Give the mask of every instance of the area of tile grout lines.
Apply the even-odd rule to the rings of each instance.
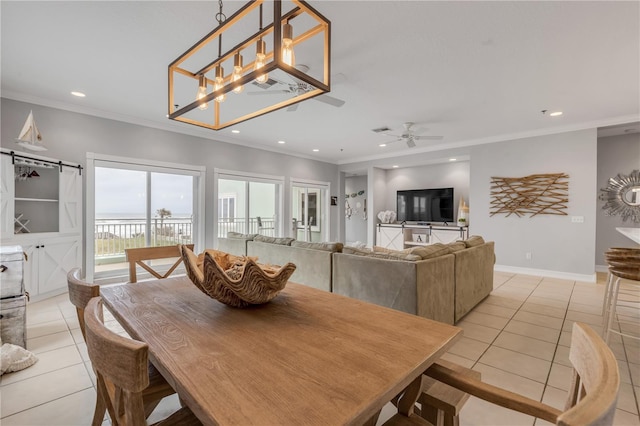
[[[599,277],[599,284],[577,282],[550,278],[508,274],[496,272],[494,278],[494,289],[493,293],[457,324],[464,329],[464,337],[443,357],[481,372],[484,381],[542,401],[563,410],[572,371],[568,359],[571,330],[574,321],[585,322],[598,331],[602,331],[601,307],[604,290],[603,277]],[[610,344],[620,364],[621,384],[614,424],[625,425],[640,425],[638,414],[640,402],[640,342],[614,335]],[[530,425],[548,423],[471,398],[461,411],[461,425],[518,424]]]
[[[494,292],[457,324],[464,329],[464,337],[443,357],[479,371],[485,381],[517,392],[563,409],[571,371],[568,359],[572,321],[583,321],[601,331],[601,308],[604,285],[496,272],[494,276]],[[91,423],[95,401],[95,381],[74,308],[65,294],[49,299],[28,304],[27,317],[28,348],[37,354],[40,362],[25,370],[0,377],[0,415],[2,425],[82,425]],[[621,386],[615,421],[617,425],[640,425],[638,414],[638,398],[640,394],[640,342],[616,337],[612,341],[611,346],[620,364]],[[461,413],[461,425],[537,425],[547,423],[470,398]],[[180,406],[177,398],[166,398],[160,405],[150,420],[158,420]],[[105,322],[112,329],[122,333],[121,326],[105,311]],[[392,414],[394,409],[389,403],[381,414],[379,423]],[[111,424],[107,418],[103,424]]]

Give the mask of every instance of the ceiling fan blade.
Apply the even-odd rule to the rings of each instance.
[[[343,100],[332,97],[325,94],[323,94],[313,98],[315,100],[331,105],[336,107],[340,107],[345,104],[345,101]]]
[[[418,140],[442,140],[443,138],[443,136],[414,136],[413,139]]]
[[[290,106],[286,109],[286,111],[291,112],[293,112],[297,110],[299,105],[299,103],[297,103]]]
[[[283,94],[287,94],[291,92],[287,90],[264,90],[266,91],[251,92],[247,92],[248,95],[264,95]]]
[[[413,135],[418,135],[424,133],[429,130],[428,128],[417,126],[413,125],[415,126],[411,126],[411,133],[415,134]]]
[[[415,147],[416,146],[415,142],[413,138],[408,138],[406,142],[408,147],[411,148]]]

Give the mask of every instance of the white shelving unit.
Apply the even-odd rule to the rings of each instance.
[[[82,265],[82,182],[80,165],[63,162],[58,160],[28,153],[0,149],[0,164],[0,245],[21,245],[28,258],[24,273],[25,288],[35,300],[62,293],[67,289],[66,275],[69,270]],[[33,177],[27,177],[34,171]]]
[[[418,246],[424,246],[436,243],[441,243],[446,244],[458,240],[463,240],[468,238],[468,227],[462,227],[454,225],[447,226],[441,225],[386,224],[378,224],[377,230],[376,245],[395,250],[400,250],[411,247]],[[414,235],[420,235],[422,241],[414,239]]]

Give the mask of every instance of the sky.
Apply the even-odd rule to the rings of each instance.
[[[146,178],[147,172],[130,170],[96,167],[95,172],[95,212],[96,218],[107,215],[111,217],[115,214],[123,214],[122,218],[144,216],[146,211]],[[171,211],[173,217],[182,216],[191,216],[193,207],[193,181],[194,177],[190,176],[151,172],[151,217],[155,217],[158,209],[164,208]]]

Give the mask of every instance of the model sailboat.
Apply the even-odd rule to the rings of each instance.
[[[47,149],[42,142],[42,137],[39,131],[36,126],[32,111],[30,111],[26,121],[16,141],[20,145],[25,148],[34,151],[43,151],[47,150]]]

